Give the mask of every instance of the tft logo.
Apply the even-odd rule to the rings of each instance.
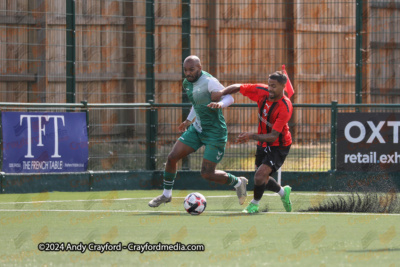
[[[37,146],[44,146],[42,140],[42,136],[46,136],[46,132],[45,123],[42,127],[42,118],[49,123],[53,118],[54,128],[54,154],[50,158],[62,158],[59,154],[59,149],[58,124],[60,119],[63,126],[65,126],[64,115],[20,115],[20,125],[22,125],[26,118],[28,134],[27,141],[27,153],[24,158],[35,158],[32,154],[32,119],[37,118],[38,120],[38,127],[39,141]]]

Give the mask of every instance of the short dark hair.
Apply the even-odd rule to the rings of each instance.
[[[276,80],[281,84],[285,85],[287,81],[287,77],[286,76],[283,72],[279,71],[277,71],[269,75],[269,79]]]

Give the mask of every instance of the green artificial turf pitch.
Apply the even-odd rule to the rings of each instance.
[[[293,213],[285,213],[278,194],[265,194],[259,205],[264,212],[254,215],[240,213],[253,196],[249,196],[245,205],[240,206],[234,191],[200,191],[207,198],[207,207],[204,213],[198,216],[189,215],[183,208],[183,199],[187,194],[193,192],[174,190],[172,202],[154,209],[149,207],[147,203],[162,191],[124,191],[63,193],[59,192],[31,194],[0,194],[0,266],[7,266],[265,266],[397,266],[400,258],[400,214],[322,213],[298,212],[334,197],[339,193],[309,192],[292,192]],[[87,250],[83,253],[68,251],[49,252],[39,251],[38,243],[61,242],[65,244],[106,244],[153,244],[197,244],[204,245],[205,251],[200,252],[188,251],[141,252],[124,249],[120,252],[101,252]]]

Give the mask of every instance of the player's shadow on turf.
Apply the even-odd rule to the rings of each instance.
[[[147,212],[149,213],[143,212],[134,213],[127,215],[130,216],[194,216],[187,213],[181,212],[173,212],[167,213],[160,211],[159,213],[157,212]],[[212,212],[206,213],[206,212],[195,216],[199,216],[204,217],[204,216],[223,217],[230,217],[249,216],[253,216],[258,214],[254,214],[250,215],[245,213],[237,212],[218,214],[220,213],[210,213]]]
[[[170,212],[166,213],[161,211],[159,212],[137,212],[129,214],[128,216],[161,216],[179,216],[186,215],[185,213],[181,212]],[[189,215],[188,213],[187,215]]]
[[[261,213],[252,214],[248,214],[240,212],[234,212],[230,213],[225,213],[221,214],[217,213],[208,213],[203,215],[207,216],[224,217],[235,217],[246,216],[250,216],[259,214]]]
[[[384,248],[382,249],[373,249],[357,250],[347,250],[344,252],[353,253],[364,253],[381,252],[396,252],[400,251],[400,248]]]

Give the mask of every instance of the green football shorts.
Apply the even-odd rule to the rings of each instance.
[[[220,137],[216,138],[208,135],[204,132],[200,133],[197,132],[193,125],[190,125],[186,132],[183,133],[181,137],[178,138],[179,141],[191,147],[196,151],[204,145],[205,149],[203,158],[204,158],[215,163],[219,163],[222,159],[224,155],[227,138],[227,131],[223,132]]]

